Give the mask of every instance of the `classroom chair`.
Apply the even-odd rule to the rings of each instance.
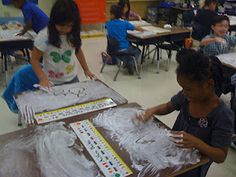
[[[167,58],[168,56],[166,67],[166,71],[168,71],[170,67],[171,59],[172,55],[172,51],[176,51],[180,50],[181,46],[180,46],[177,44],[173,42],[169,42],[167,43],[163,43],[158,45],[158,49],[160,54],[159,56],[161,57],[157,57],[157,73],[159,73],[159,62],[161,58],[162,60],[162,50],[165,50],[167,53]]]
[[[118,42],[115,38],[108,36],[107,37],[107,52],[111,57],[115,57],[117,62],[118,69],[113,79],[113,81],[116,81],[117,79],[117,77],[120,71],[122,66],[124,65],[126,59],[127,60],[133,60],[134,66],[135,66],[135,70],[137,74],[139,79],[141,78],[140,75],[140,71],[139,71],[137,62],[134,56],[130,55],[131,54],[124,53],[121,51],[119,51],[119,46]],[[100,71],[100,73],[102,73],[104,68],[108,61],[109,60],[104,60],[103,63],[102,67]]]

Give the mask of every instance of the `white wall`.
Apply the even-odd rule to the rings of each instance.
[[[17,9],[12,6],[6,6],[2,5],[2,1],[0,0],[0,17],[13,17],[22,16],[22,15],[21,11]],[[57,0],[39,0],[39,4],[38,6],[48,15],[50,14],[51,8],[54,3]]]

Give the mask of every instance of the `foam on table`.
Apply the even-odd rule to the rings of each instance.
[[[26,110],[34,110],[30,112],[38,113],[50,111],[70,106],[97,100],[102,98],[106,98],[108,97],[112,99],[116,104],[123,104],[127,102],[127,100],[119,94],[99,81],[86,81],[82,82],[79,82],[71,84],[67,84],[53,87],[51,92],[47,93],[47,92],[41,90],[33,91],[27,91],[15,96],[15,100],[18,107],[22,115],[29,115],[29,111]]]
[[[129,168],[112,148],[97,130],[89,120],[83,120],[85,121],[80,121],[73,123],[70,124],[70,125],[77,135],[83,144],[94,160],[97,164],[100,169],[106,177],[124,177],[128,176],[133,173],[132,172]]]

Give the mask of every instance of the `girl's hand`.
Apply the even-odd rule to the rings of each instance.
[[[43,88],[50,90],[50,89],[53,85],[53,83],[51,82],[46,78],[41,80],[40,81],[39,85]]]
[[[15,36],[23,36],[25,34],[22,32],[18,32],[20,33],[16,33]]]
[[[215,42],[221,43],[225,44],[223,43],[226,43],[226,40],[220,37],[215,37]]]
[[[194,148],[198,149],[202,143],[202,140],[190,134],[183,131],[171,131],[170,135],[168,135],[172,138],[170,140],[174,142],[176,145],[176,146],[184,148]]]
[[[138,16],[138,20],[141,21],[142,21],[142,20],[141,16]]]
[[[144,114],[137,115],[137,119],[141,121],[145,122],[152,118],[153,112],[151,109],[146,109],[144,113]]]
[[[85,76],[90,78],[91,79],[95,79],[96,78],[95,74],[94,74],[89,70],[85,70],[84,72]]]

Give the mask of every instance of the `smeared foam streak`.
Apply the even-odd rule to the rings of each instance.
[[[151,172],[157,176],[159,171],[168,167],[173,168],[176,170],[187,164],[194,164],[200,161],[200,156],[197,150],[178,148],[174,143],[170,141],[165,129],[153,123],[153,121],[149,121],[145,123],[141,122],[136,119],[137,114],[142,114],[142,111],[137,108],[114,108],[99,114],[93,121],[95,125],[102,127],[109,131],[113,139],[119,143],[120,147],[124,149],[129,153],[134,167],[138,170],[142,168],[147,165],[141,175],[145,175],[147,171]]]
[[[24,108],[27,107],[31,110],[36,113],[40,112],[53,110],[64,107],[82,103],[93,100],[96,100],[101,98],[108,97],[114,101],[120,103],[125,102],[125,99],[117,93],[112,90],[99,81],[85,81],[76,83],[57,86],[53,87],[52,91],[48,93],[40,90],[38,91],[32,91],[24,92],[16,98],[16,102],[19,109],[21,113],[27,115],[27,110]]]
[[[98,171],[94,163],[86,159],[82,152],[82,147],[75,144],[76,136],[72,131],[68,131],[64,126],[63,123],[53,123],[43,127],[37,127],[33,135],[28,137],[23,137],[19,139],[14,140],[1,147],[0,152],[1,159],[5,159],[0,162],[0,177],[40,177],[38,176],[45,177],[94,177],[98,175]]]

